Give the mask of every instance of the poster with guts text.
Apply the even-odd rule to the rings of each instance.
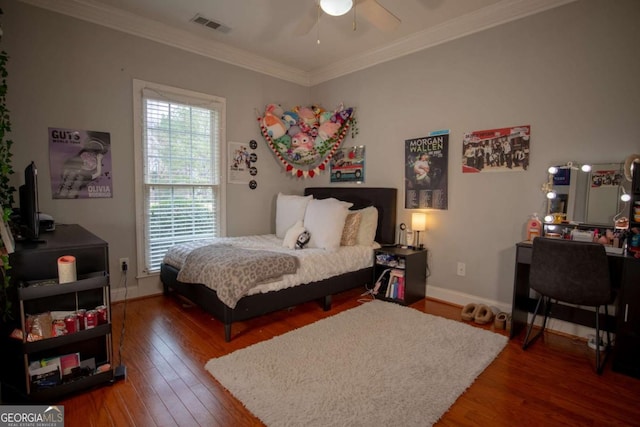
[[[405,140],[405,209],[413,209],[431,208],[444,210],[448,209],[448,189],[447,185],[449,130],[431,132],[428,136],[413,139]]]
[[[110,145],[110,134],[105,132],[57,128],[49,128],[49,155],[51,176],[52,196],[55,199],[112,198],[112,167]]]

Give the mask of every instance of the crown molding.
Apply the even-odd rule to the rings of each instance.
[[[219,42],[210,40],[147,18],[143,18],[128,12],[102,4],[85,0],[19,0],[25,3],[130,34],[234,65],[305,86],[310,86],[308,72],[292,67],[285,66],[277,62]]]
[[[573,2],[578,0],[506,0],[443,23],[384,46],[378,49],[371,50],[354,57],[336,62],[313,71],[309,73],[310,86],[313,86],[347,74],[355,72],[460,38],[531,15]]]
[[[307,87],[312,86],[382,63],[426,49],[490,28],[531,15],[573,2],[578,0],[503,0],[493,5],[449,21],[376,49],[337,62],[309,72],[297,68],[285,66],[280,63],[261,56],[192,34],[149,19],[143,18],[128,12],[89,0],[20,0],[21,2],[161,43],[207,57]]]

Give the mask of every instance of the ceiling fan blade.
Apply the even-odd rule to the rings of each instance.
[[[395,30],[400,23],[401,20],[375,0],[362,0],[357,3],[356,13],[361,14],[377,28],[384,31],[390,31]]]
[[[318,6],[314,4],[314,7],[309,9],[309,12],[304,15],[297,24],[292,33],[297,36],[303,36],[309,33],[313,29],[317,22],[319,18],[323,14],[322,10]]]

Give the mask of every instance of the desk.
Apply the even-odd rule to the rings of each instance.
[[[616,310],[602,321],[602,329],[617,332],[614,344],[614,355],[613,366],[614,370],[640,378],[640,259],[621,254],[608,253],[611,281],[618,294]],[[535,310],[537,299],[530,297],[529,274],[532,252],[532,242],[521,242],[516,245],[516,253],[512,311],[512,320],[510,338],[516,337],[527,326],[528,314]],[[595,328],[595,317],[593,311],[572,306],[558,304],[554,304],[550,317],[588,327]]]

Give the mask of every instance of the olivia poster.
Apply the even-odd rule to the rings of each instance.
[[[110,147],[110,134],[105,132],[57,128],[49,128],[49,154],[51,175],[52,197],[56,199],[105,198],[112,198],[112,167]]]

